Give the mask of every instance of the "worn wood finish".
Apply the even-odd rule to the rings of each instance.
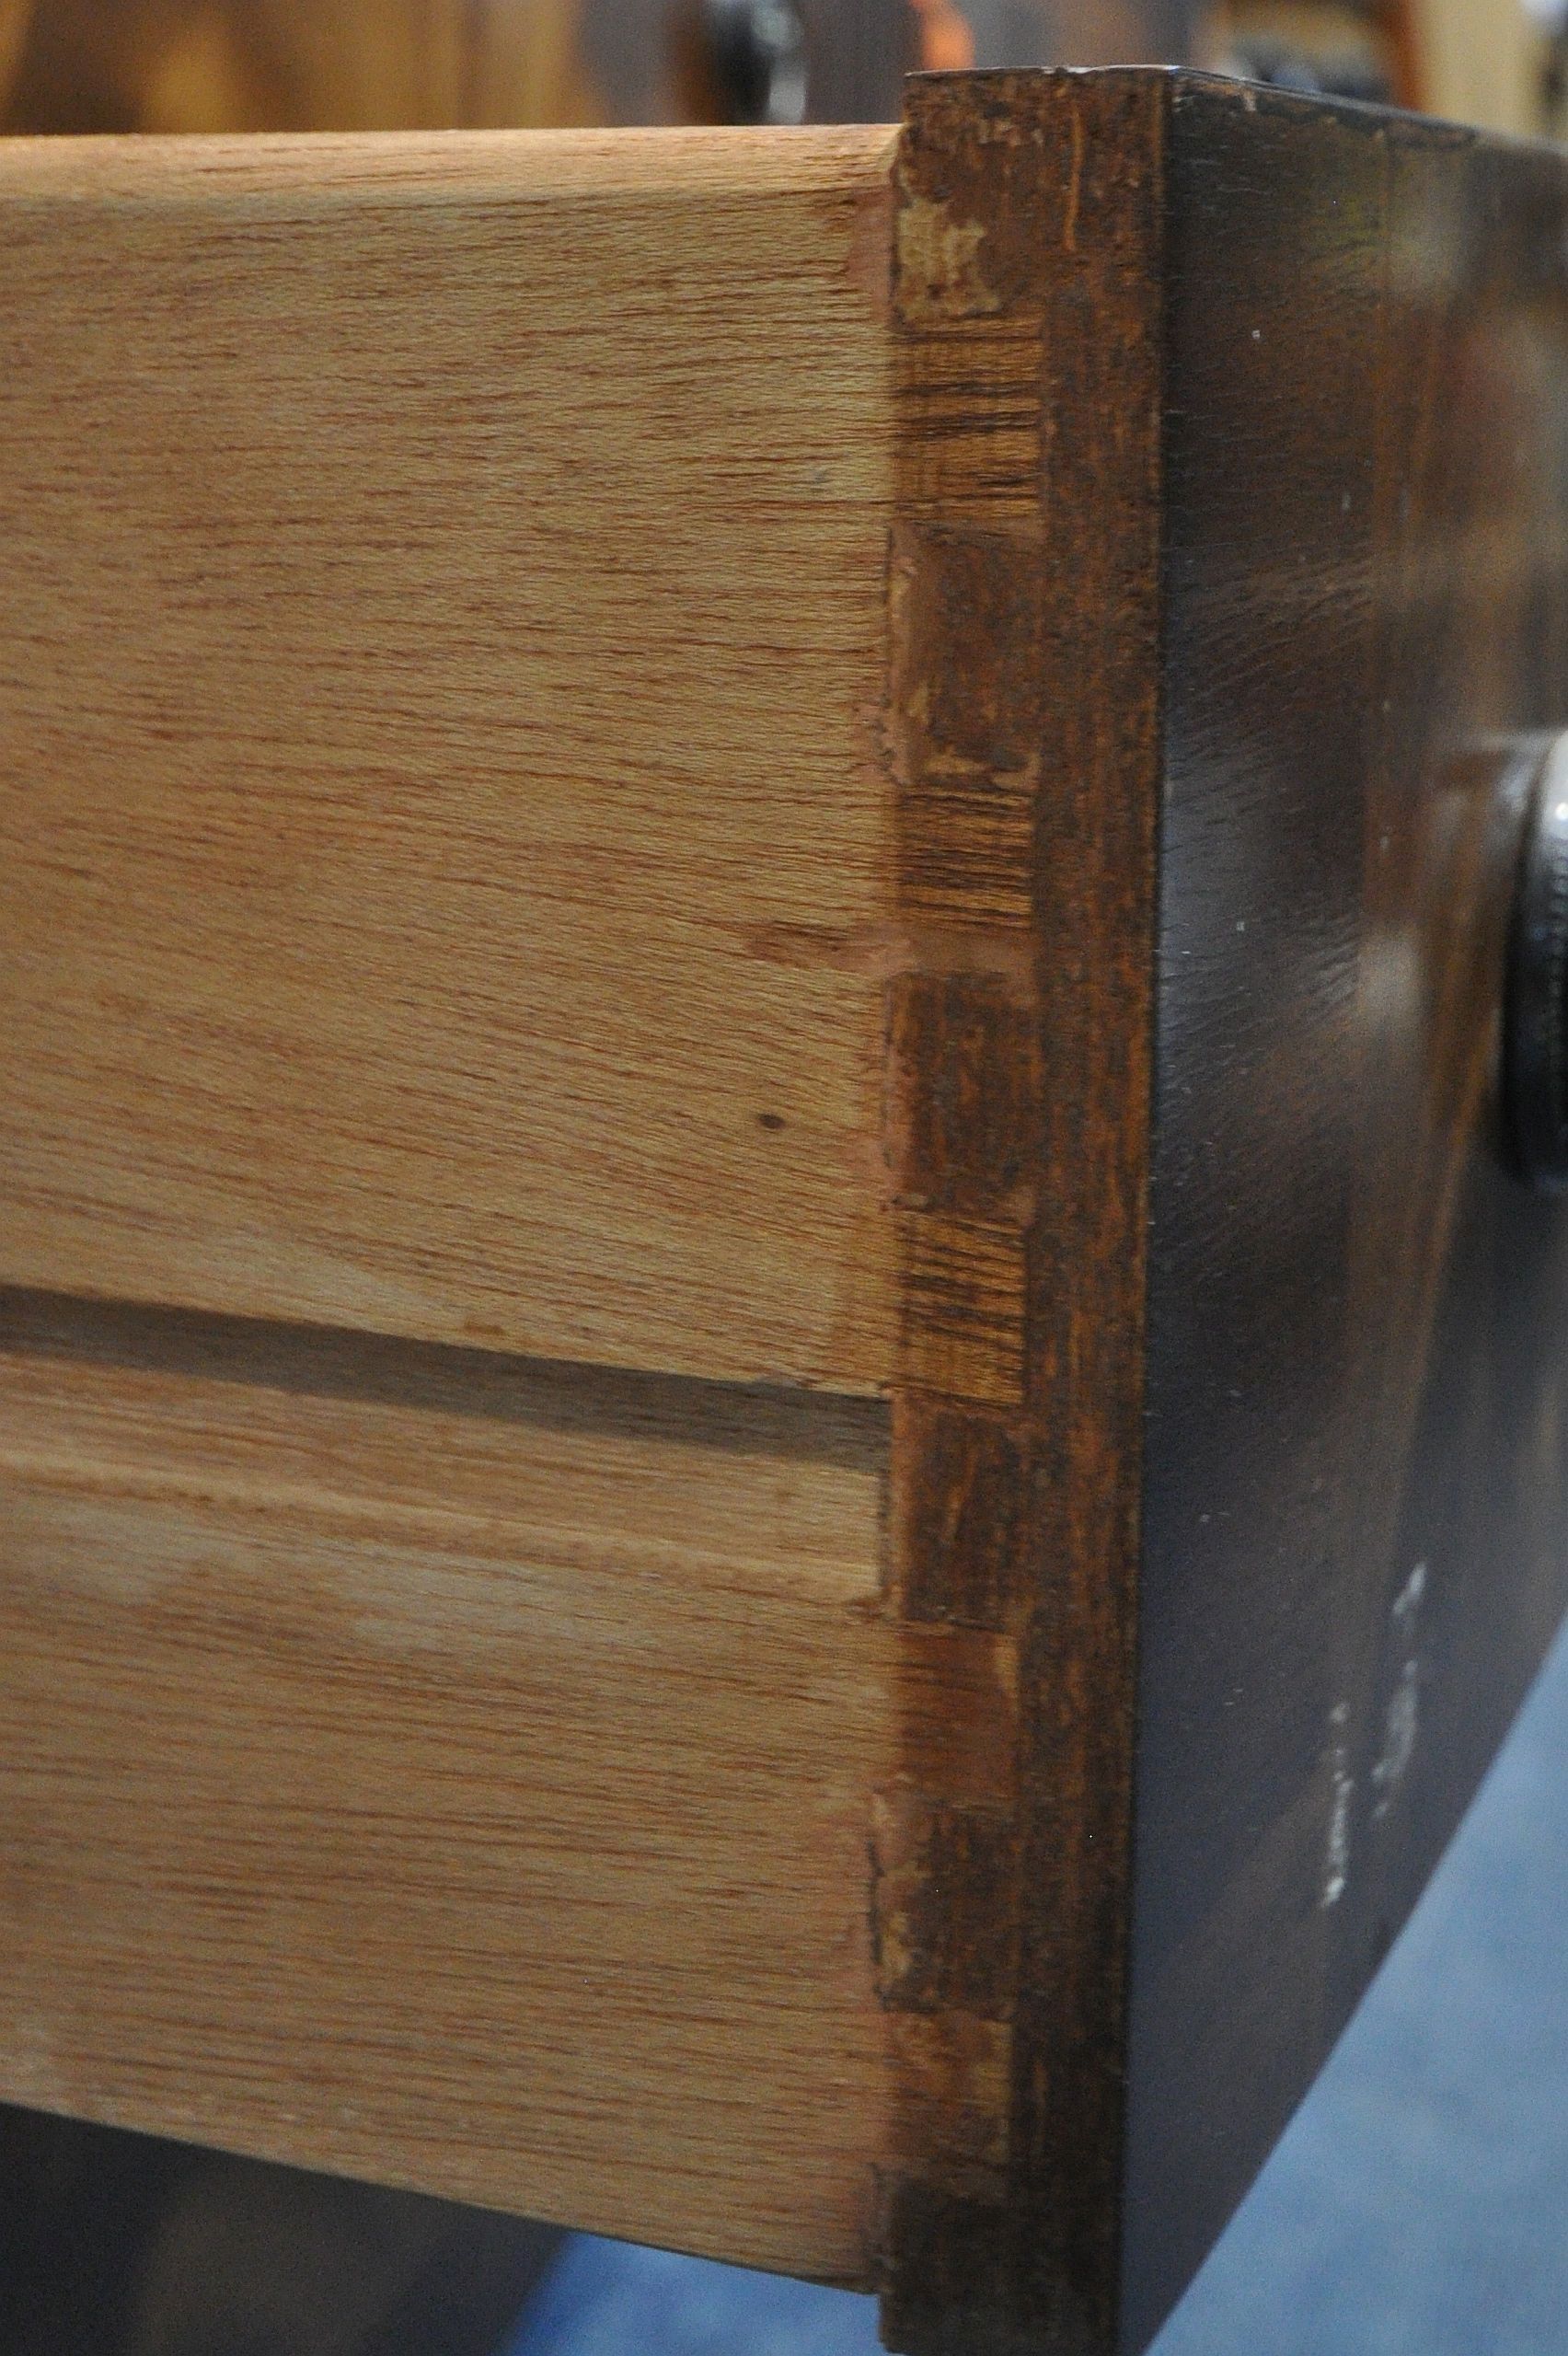
[[[919,1652],[879,1613],[885,1418],[875,1404],[807,1403],[597,1373],[577,1377],[174,1318],[119,1317],[13,1296],[0,1363],[0,1640],[6,1721],[0,2088],[7,2097],[840,2280],[867,2276],[873,2169],[896,2143],[900,2074],[873,1986],[864,1861],[875,1793],[892,1784],[912,1715],[933,1740],[924,1772],[975,1804],[994,1797],[1008,1711],[1006,1648],[993,1636],[934,1631]]]
[[[1142,1613],[1125,2339],[1145,2338],[1198,2259],[1320,2061],[1433,1866],[1551,1634],[1568,1584],[1568,1462],[1563,1438],[1568,1234],[1562,1207],[1529,1199],[1501,1166],[1495,1095],[1499,1000],[1522,809],[1507,739],[1568,715],[1568,453],[1561,387],[1568,340],[1568,167],[1561,158],[1415,122],[1195,87],[1177,91],[1170,155],[1166,509],[1168,727]]]
[[[1001,706],[1043,751],[1032,808],[1047,1117],[1036,1224],[1021,1448],[945,1432],[927,1446],[949,1585],[919,1556],[920,1587],[956,1612],[994,1610],[1014,1493],[1030,1500],[1020,1708],[1020,1930],[1007,2200],[912,2204],[894,2252],[894,2339],[919,2350],[1141,2349],[1155,2332],[1301,2096],[1436,1860],[1549,1639],[1568,1591],[1568,1460],[1562,1433],[1568,1226],[1505,1171],[1496,1103],[1500,1003],[1531,736],[1568,712],[1568,442],[1557,389],[1568,344],[1563,161],[1420,122],[1186,79],[950,87],[956,129],[901,234],[967,320],[937,343],[984,447],[981,498],[943,533],[945,653],[930,659],[992,736],[992,825],[1020,773],[985,691],[1020,646]],[[1012,484],[1013,562],[997,596],[965,536]],[[944,95],[917,98],[902,171],[917,177]],[[1030,636],[1030,497],[1043,480],[1043,563]],[[970,1047],[964,1137],[994,1125]],[[1020,270],[1007,234],[1020,212],[1039,239]],[[1149,929],[1149,848],[1159,828],[1159,920]]]
[[[1566,1219],[1504,1171],[1494,1099],[1500,988],[1533,733],[1568,719],[1568,165],[1435,126],[1159,74],[939,78],[915,87],[902,138],[51,148],[0,155],[7,374],[3,977],[0,1703],[19,1736],[1,1772],[1,2092],[885,2287],[890,2336],[916,2356],[1130,2356],[1148,2340],[1285,2121],[1427,1875],[1505,1726],[1564,1600]]]
[[[879,753],[892,440],[886,312],[887,138],[874,131],[755,141],[727,133],[362,143],[18,143],[0,149],[5,669],[0,673],[1,1280],[716,1376],[877,1386],[894,1366],[894,1246],[876,1201],[892,803]]]
[[[1568,1494],[1559,1403],[1565,1229],[1503,1170],[1495,1099],[1498,1010],[1528,766],[1509,747],[1568,709],[1562,568],[1568,475],[1555,382],[1568,332],[1561,271],[1563,165],[1442,130],[1205,83],[953,84],[916,98],[901,165],[900,309],[925,303],[916,397],[947,505],[894,595],[923,656],[912,705],[970,729],[933,768],[971,799],[971,873],[1026,880],[1011,911],[1040,944],[1035,995],[950,983],[908,1058],[963,1122],[908,1121],[958,1189],[1007,1185],[1007,1137],[1045,1183],[1023,1209],[1033,1271],[1020,1421],[1009,1432],[914,1418],[904,1477],[949,1546],[914,1563],[921,1607],[1004,1620],[1020,1564],[1018,1846],[967,1844],[940,1929],[973,1970],[963,1909],[979,1901],[1019,1944],[1011,2005],[1014,2088],[1005,2199],[931,2200],[915,2181],[894,2209],[894,2337],[917,2349],[1143,2347],[1204,2254],[1338,2032],[1451,1831],[1562,1608]],[[940,791],[906,800],[920,842]],[[1042,1094],[1031,1095],[1020,1032],[1034,1035]],[[1028,835],[1032,871],[996,851]]]
[[[905,1610],[911,1621],[1006,1629],[1021,1657],[1009,1821],[966,1827],[959,1872],[952,1810],[939,1810],[928,1853],[938,1958],[989,1958],[984,1980],[928,1965],[899,1995],[1005,2019],[1012,2064],[1007,2165],[996,2181],[955,2184],[916,2165],[890,2191],[888,2321],[894,2346],[970,2350],[1025,2327],[1085,2339],[1102,2327],[1101,2285],[1114,2266],[1136,1541],[1158,777],[1160,77],[939,80],[915,88],[900,154],[895,291],[904,433],[894,568],[893,737],[900,799],[902,899],[923,952],[894,1029],[894,1169],[910,1229],[984,1229],[1017,1276],[990,1319],[1017,1380],[980,1392],[955,1368],[907,1351],[896,1428]]]

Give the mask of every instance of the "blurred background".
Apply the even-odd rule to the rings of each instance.
[[[905,72],[917,67],[1182,61],[1295,87],[1378,99],[1528,135],[1568,131],[1568,0],[0,0],[0,130],[13,133],[892,120]],[[1561,1645],[1464,1831],[1331,2066],[1159,2346],[1163,2356],[1553,2356],[1568,2339],[1568,1649]],[[0,2110],[0,2356],[870,2356],[875,2306],[864,2299],[21,2112]]]
[[[1563,110],[1563,0],[0,0],[0,128],[9,132],[188,131],[893,120],[902,74],[914,66],[1179,62],[1407,106],[1517,133],[1555,129]]]

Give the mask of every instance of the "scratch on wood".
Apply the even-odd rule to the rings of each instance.
[[[905,319],[955,320],[1000,310],[1003,297],[986,280],[979,263],[987,231],[979,221],[954,219],[948,204],[921,196],[907,196],[899,210],[897,226],[897,306]]]
[[[1077,255],[1085,150],[1085,127],[1081,114],[1074,112],[1071,123],[1071,162],[1063,231],[1063,245],[1069,254]]]

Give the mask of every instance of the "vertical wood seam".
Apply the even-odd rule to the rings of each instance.
[[[897,2153],[883,2191],[884,2334],[916,2356],[1106,2350],[1114,2344],[1123,2077],[1159,768],[1159,207],[1166,78],[1152,75],[932,77],[912,87],[896,169],[894,312],[900,443],[890,560],[889,755],[897,799],[899,911],[916,951],[889,987],[886,1152],[900,1245],[902,1341],[894,1416],[891,1608],[907,1622],[1004,1636],[1019,1669],[1009,1806],[977,1811],[911,1777],[876,1805],[873,1918],[881,1999],[889,2009],[900,2091]]]

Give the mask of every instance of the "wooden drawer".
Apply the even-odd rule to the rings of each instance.
[[[928,78],[894,132],[41,142],[0,144],[0,2096],[885,2291],[892,2342],[913,2350],[1136,2350],[1151,2337],[1283,2124],[1430,1871],[1551,1632],[1563,1599],[1568,1234],[1516,1170],[1519,901],[1568,710],[1567,166],[1435,125],[1152,73]]]

